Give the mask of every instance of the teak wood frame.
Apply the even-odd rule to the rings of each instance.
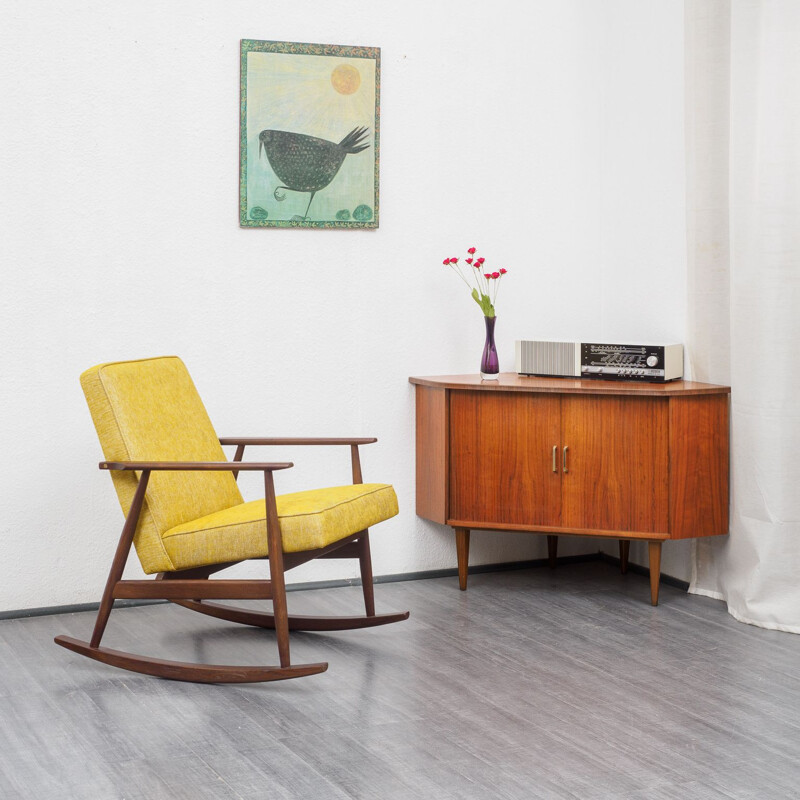
[[[627,571],[631,539],[648,541],[651,603],[657,605],[663,540],[726,534],[728,530],[728,425],[729,387],[682,381],[657,385],[557,378],[534,378],[505,373],[490,383],[469,375],[410,378],[416,389],[417,515],[454,528],[460,589],[467,587],[470,534],[471,529],[547,534],[550,567],[556,564],[558,534],[619,538],[621,571]]]
[[[346,445],[350,447],[353,484],[363,483],[358,446],[377,442],[374,438],[220,438],[220,444],[237,446],[233,462],[100,462],[99,469],[138,471],[140,478],[119,541],[105,587],[91,639],[87,642],[63,635],[55,637],[56,643],[77,653],[107,664],[136,672],[174,680],[207,683],[240,683],[282,680],[320,673],[328,668],[327,662],[292,665],[290,659],[289,630],[328,631],[373,627],[408,619],[409,611],[376,615],[368,529],[359,531],[324,548],[294,553],[284,553],[274,487],[273,472],[293,467],[291,462],[241,462],[247,445]],[[231,471],[236,479],[240,471],[263,471],[268,544],[269,580],[209,580],[211,575],[240,562],[228,562],[170,573],[161,573],[153,580],[123,580],[122,576],[144,501],[150,473],[159,470]],[[273,666],[240,666],[201,664],[163,660],[102,647],[101,642],[115,599],[164,599],[194,611],[225,620],[275,630],[280,664]],[[288,613],[284,573],[315,558],[355,558],[359,560],[365,607],[365,616],[337,617],[292,615]],[[272,599],[273,613],[206,602],[222,599]]]

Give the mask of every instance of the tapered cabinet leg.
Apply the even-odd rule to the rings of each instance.
[[[628,565],[630,545],[630,540],[619,540],[620,568],[622,574],[626,574],[628,569]]]
[[[651,604],[654,606],[658,605],[659,586],[660,578],[660,569],[662,541],[649,541],[649,548],[650,585],[651,591]]]
[[[467,583],[469,552],[470,530],[463,528],[455,528],[458,567],[459,581],[459,586],[462,591],[466,590]]]
[[[558,537],[555,535],[547,535],[548,555],[548,559],[549,567],[552,569],[556,567],[557,557]]]

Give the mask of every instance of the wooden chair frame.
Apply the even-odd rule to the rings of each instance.
[[[245,447],[249,445],[346,445],[350,446],[353,484],[363,483],[358,446],[377,442],[376,438],[220,438],[221,445],[236,445],[233,462],[100,462],[100,470],[137,470],[141,475],[124,525],[104,590],[92,636],[89,642],[62,635],[55,637],[56,644],[98,661],[132,671],[175,680],[209,683],[242,683],[289,679],[324,672],[328,666],[326,662],[292,665],[290,659],[289,630],[328,631],[373,627],[408,619],[409,611],[376,615],[368,529],[359,531],[324,548],[294,553],[284,553],[274,487],[273,472],[293,467],[293,462],[242,462]],[[122,575],[132,544],[151,472],[161,470],[231,471],[236,479],[240,471],[263,471],[267,527],[269,580],[209,580],[210,575],[240,562],[229,562],[157,575],[155,579],[123,580]],[[164,599],[194,611],[225,620],[275,630],[279,655],[279,666],[233,666],[171,661],[133,654],[99,646],[115,601],[121,599]],[[315,558],[359,558],[366,615],[349,617],[303,616],[288,614],[284,573]],[[272,599],[272,613],[207,602],[215,599]]]

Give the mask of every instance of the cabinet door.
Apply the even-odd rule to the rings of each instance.
[[[560,399],[558,395],[502,392],[452,390],[450,400],[450,500],[449,517],[455,521],[558,526],[560,521],[560,473],[553,470],[553,448],[558,446],[560,429]]]
[[[562,473],[562,526],[569,528],[640,532],[668,533],[668,400],[664,398],[563,395],[562,400],[562,446],[568,446],[567,472]]]
[[[676,539],[729,533],[729,421],[728,417],[729,399],[727,394],[701,396],[670,398],[670,500],[671,538]]]
[[[416,511],[419,516],[441,523],[446,523],[447,513],[447,394],[445,389],[441,388],[416,385]]]

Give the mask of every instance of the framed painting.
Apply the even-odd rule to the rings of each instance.
[[[246,40],[241,40],[240,115],[240,223],[241,227],[378,228],[379,218],[379,162],[380,48]]]

